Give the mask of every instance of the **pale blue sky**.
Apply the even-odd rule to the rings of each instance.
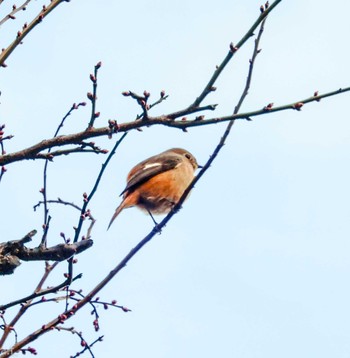
[[[349,223],[350,142],[349,93],[305,106],[301,112],[282,112],[236,123],[226,146],[211,168],[198,184],[181,211],[99,296],[106,300],[114,299],[133,310],[128,314],[115,310],[101,311],[100,335],[105,335],[104,342],[93,347],[96,357],[208,358],[214,357],[265,358],[319,357],[347,358],[350,354]],[[154,100],[163,88],[170,96],[153,114],[169,112],[191,104],[227,52],[230,41],[237,42],[258,16],[261,3],[257,1],[139,1],[127,2],[75,0],[63,4],[37,28],[7,62],[9,67],[1,70],[1,90],[0,123],[6,123],[6,131],[16,136],[5,145],[8,153],[53,135],[60,120],[72,103],[86,100],[86,92],[91,91],[89,75],[97,61],[103,61],[98,84],[98,110],[102,113],[95,125],[104,126],[110,117],[120,122],[133,120],[139,109],[133,101],[120,95],[123,90],[150,91]],[[259,109],[271,102],[280,105],[311,96],[317,90],[322,93],[350,85],[349,67],[350,55],[348,43],[350,3],[344,0],[327,1],[284,0],[273,12],[267,22],[251,90],[242,110]],[[187,148],[204,164],[223,133],[225,124],[192,129],[187,133],[160,127],[130,133],[111,164],[90,207],[97,220],[93,233],[94,247],[80,256],[76,272],[84,272],[84,277],[74,286],[88,292],[152,227],[151,219],[135,209],[125,210],[107,233],[106,228],[116,206],[129,169],[140,160],[174,146]],[[43,162],[38,161],[11,165],[0,186],[2,240],[18,239],[34,228],[40,230],[43,212],[33,212],[32,207],[40,198]],[[80,204],[82,193],[90,191],[104,157],[92,155],[58,158],[49,168],[49,198],[59,197]],[[218,103],[217,116],[231,113],[243,88],[253,40],[241,50],[217,83],[218,90],[206,99],[206,103]],[[14,276],[1,278],[1,304],[32,291],[43,264],[23,263]],[[69,333],[53,333],[32,344],[42,357],[68,357],[80,349],[78,340]],[[58,243],[61,230],[71,237],[77,214],[69,208],[52,206],[51,244]],[[37,305],[18,328],[20,338],[57,315],[61,306],[49,302],[46,309]],[[94,340],[93,319],[88,308],[66,324],[83,331],[87,339]],[[88,121],[90,108],[86,107],[75,113],[64,126],[64,134],[82,130]],[[17,32],[20,21],[2,26],[1,47]],[[115,140],[97,139],[101,147],[111,149]],[[49,286],[61,279],[65,265],[52,276]],[[23,16],[30,16],[34,7],[41,8],[42,2],[36,0]]]

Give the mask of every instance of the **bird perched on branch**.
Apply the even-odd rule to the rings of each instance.
[[[141,162],[131,169],[127,177],[127,185],[120,195],[124,195],[121,203],[117,208],[110,221],[108,228],[109,229],[115,219],[123,209],[135,206],[149,213],[155,223],[152,214],[163,214],[168,213],[179,200],[186,189],[194,178],[194,173],[199,166],[195,158],[191,153],[184,149],[178,148],[173,148],[151,157]]]

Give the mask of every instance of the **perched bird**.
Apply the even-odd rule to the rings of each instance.
[[[168,213],[179,200],[182,195],[193,179],[195,170],[200,167],[195,158],[191,153],[184,149],[178,148],[173,148],[151,157],[141,162],[131,169],[127,177],[127,184],[121,195],[123,195],[123,199],[113,215],[109,224],[108,229],[123,209],[135,206],[149,213],[155,223],[152,214],[163,214]]]

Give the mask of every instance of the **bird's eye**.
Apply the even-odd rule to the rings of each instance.
[[[190,160],[191,160],[191,155],[187,153],[186,152],[185,157]]]

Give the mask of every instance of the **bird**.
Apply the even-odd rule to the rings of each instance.
[[[135,206],[144,211],[149,213],[154,223],[157,224],[152,214],[165,214],[169,212],[179,200],[184,192],[192,181],[196,170],[202,166],[198,165],[196,158],[187,150],[180,148],[172,148],[142,161],[131,169],[127,177],[127,183],[125,188],[119,196],[123,196],[122,201],[115,211],[111,219],[107,229],[108,230],[116,218],[123,209],[129,208]]]

